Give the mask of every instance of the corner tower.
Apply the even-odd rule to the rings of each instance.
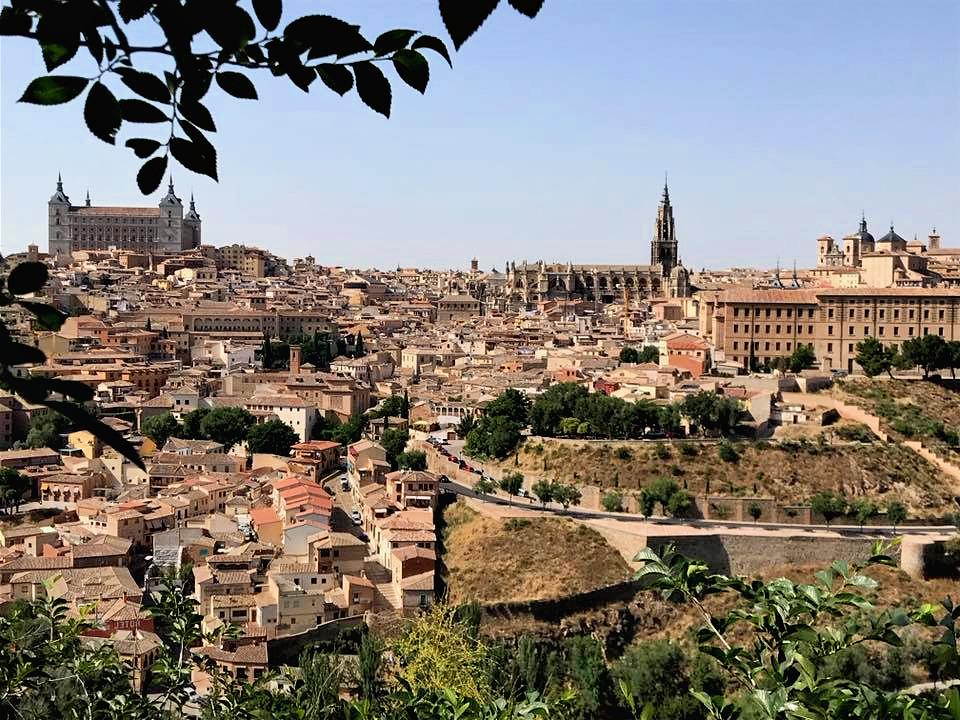
[[[677,263],[678,252],[673,211],[670,201],[668,186],[665,178],[662,197],[658,207],[654,237],[651,243],[651,265],[660,265],[662,277],[668,277]]]
[[[55,192],[48,202],[48,251],[51,256],[66,261],[71,257],[71,229],[69,225],[69,215],[71,208],[69,197],[64,193],[61,175],[58,172],[58,179]]]

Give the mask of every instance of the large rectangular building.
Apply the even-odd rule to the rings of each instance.
[[[64,191],[62,181],[58,176],[57,189],[48,202],[48,249],[51,256],[63,263],[68,262],[76,250],[107,250],[114,248],[142,253],[171,254],[199,246],[201,234],[201,222],[192,197],[186,214],[182,202],[176,195],[171,180],[167,193],[155,207],[92,206],[88,191],[84,206],[73,206]]]
[[[736,363],[747,369],[753,364],[766,364],[776,358],[789,356],[799,344],[811,345],[822,369],[839,369],[851,372],[860,368],[855,364],[856,345],[867,337],[875,337],[886,346],[897,346],[905,340],[929,334],[939,335],[950,341],[960,339],[960,295],[955,288],[828,288],[788,290],[730,290],[701,296],[700,329],[703,336],[715,345],[719,360]]]

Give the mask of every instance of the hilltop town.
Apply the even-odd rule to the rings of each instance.
[[[724,571],[762,572],[779,565],[858,555],[873,539],[906,522],[912,529],[901,563],[916,578],[932,575],[960,489],[958,386],[947,378],[960,363],[960,250],[942,247],[938,234],[908,243],[893,230],[875,241],[865,221],[841,242],[819,238],[816,268],[692,270],[683,265],[668,186],[656,206],[648,263],[629,265],[509,260],[499,267],[362,269],[328,266],[318,257],[282,258],[261,247],[204,245],[197,201],[179,198],[172,182],[155,207],[74,205],[59,178],[49,206],[48,250],[34,245],[4,258],[8,271],[23,262],[44,264],[50,278],[33,296],[68,315],[58,330],[43,330],[19,304],[0,307],[0,316],[12,337],[43,352],[45,361],[15,364],[17,376],[75,381],[93,391],[86,407],[139,451],[143,470],[93,433],[13,391],[0,394],[0,457],[5,515],[0,532],[0,592],[7,601],[61,597],[75,613],[91,607],[98,631],[133,669],[133,687],[146,691],[161,642],[145,604],[171,574],[187,570],[205,632],[237,628],[196,651],[237,679],[256,680],[307,641],[334,637],[345,629],[417,616],[450,593],[460,601],[551,599],[622,582],[639,549],[675,544]],[[532,583],[497,534],[539,523],[525,542],[549,537]],[[501,583],[493,588],[469,542],[496,548]],[[868,339],[909,359],[864,368]],[[453,511],[463,523],[481,513],[486,522],[443,539]],[[927,340],[939,354],[928,362],[909,349]],[[571,556],[589,546],[589,562],[580,567]]]

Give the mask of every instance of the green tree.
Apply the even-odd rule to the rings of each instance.
[[[582,499],[582,494],[579,488],[574,485],[570,484],[555,483],[552,493],[553,500],[559,503],[565,511],[572,505],[579,505]]]
[[[667,511],[671,497],[679,492],[680,488],[676,481],[670,478],[661,477],[656,479],[645,489],[654,501],[660,503],[662,510]]]
[[[856,519],[861,530],[866,522],[879,514],[879,508],[876,503],[866,499],[858,499],[850,504],[850,510]]]
[[[26,444],[31,448],[40,448],[47,447],[54,450],[59,450],[65,446],[66,441],[63,436],[68,432],[70,424],[66,417],[56,412],[46,412],[34,415],[31,419],[29,428],[26,438]]]
[[[822,491],[814,495],[810,503],[813,512],[822,516],[828,527],[834,519],[843,515],[846,513],[848,506],[846,499],[839,495],[829,491]]]
[[[718,448],[719,456],[721,460],[731,463],[735,463],[739,461],[740,455],[735,446],[731,443],[725,440],[722,440]]]
[[[262,366],[264,370],[269,370],[273,368],[275,361],[273,351],[273,345],[271,339],[267,333],[264,333],[260,353]]]
[[[464,451],[468,456],[481,458],[490,457],[502,459],[509,455],[515,450],[521,439],[520,426],[514,421],[505,416],[496,416],[484,415],[467,434]]]
[[[623,511],[623,494],[617,491],[611,491],[604,494],[601,498],[601,506],[608,512],[619,512]]]
[[[159,415],[152,416],[144,419],[141,425],[141,433],[145,436],[151,439],[158,449],[162,449],[168,439],[173,436],[179,436],[181,433],[181,426],[171,413],[167,412]]]
[[[657,501],[657,498],[649,488],[643,488],[640,493],[639,499],[640,511],[645,520],[653,515]]]
[[[701,669],[705,664],[700,655],[697,663],[691,662],[682,646],[667,640],[645,642],[629,647],[620,660],[613,664],[612,672],[620,686],[621,693],[627,696],[629,706],[637,708],[656,707],[656,720],[692,720],[703,717],[702,705],[690,694],[690,690],[704,691],[711,695],[722,694],[725,682],[715,666],[706,671]]]
[[[469,414],[463,416],[456,427],[456,433],[460,438],[465,439],[469,433],[476,425],[474,416]]]
[[[669,496],[667,503],[667,508],[672,516],[676,518],[686,517],[693,505],[693,500],[690,494],[686,490],[679,489]]]
[[[532,485],[531,490],[533,494],[541,503],[544,507],[548,503],[554,500],[554,496],[555,484],[545,480],[540,480]]]
[[[884,347],[882,343],[875,337],[868,337],[856,345],[856,351],[855,362],[860,365],[865,375],[872,377],[884,373],[888,374],[892,379],[892,370],[897,353],[895,348]]]
[[[752,519],[756,523],[762,515],[762,508],[760,504],[755,502],[753,502],[748,505],[747,510],[748,514]]]
[[[648,363],[659,364],[660,358],[660,353],[658,347],[651,345],[646,345],[639,350],[638,358],[636,362],[640,364],[644,364]]]
[[[523,486],[524,476],[520,472],[512,471],[503,474],[498,483],[501,490],[506,492],[512,503],[512,498],[517,495]]]
[[[403,417],[403,397],[398,395],[391,395],[386,398],[375,408],[367,413],[368,416],[373,418],[392,417]]]
[[[270,420],[263,423],[256,424],[248,430],[246,438],[248,451],[252,453],[264,453],[285,456],[289,455],[291,447],[299,441],[299,436],[289,425],[279,420]]]
[[[503,417],[511,421],[521,428],[527,425],[530,402],[527,397],[516,389],[509,388],[488,404],[483,415],[487,418]]]
[[[813,366],[817,360],[813,350],[812,344],[797,343],[795,348],[788,360],[789,364],[789,370],[794,373],[798,373]]]
[[[473,485],[473,491],[478,494],[485,500],[486,495],[490,494],[495,492],[497,486],[493,480],[482,475]]]
[[[625,346],[620,350],[619,357],[619,361],[622,363],[631,364],[635,364],[639,362],[639,353],[635,347]]]
[[[408,392],[406,388],[405,388],[403,393],[401,406],[400,411],[400,415],[405,419],[409,419],[410,404]]]
[[[209,411],[202,419],[200,425],[201,434],[205,437],[222,444],[228,451],[235,445],[244,440],[255,421],[253,415],[245,409],[240,407],[217,407]]]
[[[363,634],[358,651],[358,677],[361,696],[375,703],[380,699],[383,689],[383,656],[386,648],[383,642],[376,636],[368,631]]]
[[[586,636],[575,636],[565,640],[563,648],[569,684],[574,693],[575,698],[572,717],[584,720],[606,717],[614,710],[612,686],[609,670],[603,656],[603,648],[595,638]]]
[[[899,351],[903,359],[903,363],[908,367],[916,366],[921,368],[924,379],[929,378],[930,373],[944,367],[948,367],[950,362],[950,350],[944,338],[938,335],[929,334],[919,337],[910,338],[902,343]]]
[[[425,452],[421,450],[413,450],[400,453],[397,457],[397,464],[400,469],[408,470],[423,471],[427,469],[427,457]]]
[[[4,510],[8,510],[12,506],[15,512],[19,512],[19,508],[24,498],[24,494],[31,488],[32,480],[19,472],[15,469],[7,467],[0,467],[0,505]]]
[[[409,433],[407,430],[398,428],[386,428],[383,432],[380,439],[380,444],[386,452],[386,458],[393,469],[397,469],[398,465],[398,458],[404,451],[409,439]]]
[[[366,353],[364,346],[362,333],[358,331],[355,337],[354,347],[354,351],[353,355],[358,358],[363,357]]]
[[[203,420],[210,411],[210,409],[205,407],[200,407],[183,415],[179,437],[187,439],[207,439],[201,428]]]
[[[886,519],[893,527],[895,532],[897,526],[904,522],[908,516],[907,508],[902,502],[894,501],[887,504],[886,515]]]

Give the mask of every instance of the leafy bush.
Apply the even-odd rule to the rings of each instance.
[[[621,460],[629,460],[633,457],[630,449],[625,446],[617,447],[616,453],[616,457]]]
[[[852,442],[857,442],[870,443],[877,439],[872,430],[866,425],[859,423],[841,426],[837,428],[836,432],[841,439]]]
[[[699,455],[699,449],[695,443],[691,442],[685,442],[679,444],[680,451],[682,455],[689,457],[693,457]]]
[[[720,459],[729,463],[737,463],[741,456],[733,444],[727,441],[722,441],[719,446],[718,450]]]

